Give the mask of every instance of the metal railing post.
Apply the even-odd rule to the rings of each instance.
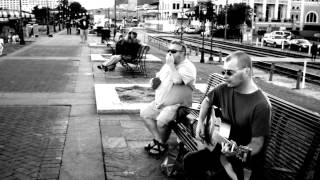
[[[300,70],[298,70],[297,74],[297,78],[296,89],[300,89],[300,83],[302,75],[302,71]]]
[[[272,63],[270,68],[270,72],[269,75],[270,73],[269,77],[269,81],[272,81],[274,72],[275,70],[275,65],[276,64]]]

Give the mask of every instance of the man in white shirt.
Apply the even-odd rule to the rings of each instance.
[[[168,53],[166,57],[166,61],[160,71],[156,74],[156,78],[153,78],[151,84],[156,91],[155,96],[155,100],[140,111],[140,115],[143,119],[147,128],[151,132],[154,137],[153,141],[148,144],[144,149],[151,155],[162,155],[166,151],[168,147],[166,143],[170,135],[171,130],[168,125],[171,121],[175,119],[177,110],[179,106],[191,106],[192,102],[192,92],[195,86],[196,74],[196,69],[192,62],[186,59],[186,46],[181,41],[174,41],[170,43]]]

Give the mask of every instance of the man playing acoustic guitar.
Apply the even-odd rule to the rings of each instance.
[[[252,170],[251,179],[258,180],[263,179],[263,163],[265,147],[264,145],[269,134],[271,114],[271,106],[268,99],[255,83],[252,78],[252,62],[250,57],[245,52],[237,51],[227,57],[223,66],[224,70],[222,73],[224,75],[225,83],[220,85],[212,90],[202,102],[196,130],[196,139],[204,139],[205,129],[205,122],[207,114],[211,107],[215,106],[221,110],[221,120],[229,124],[231,128],[230,135],[228,139],[234,142],[238,146],[246,146],[251,149],[251,157],[249,157],[248,162]],[[207,178],[207,174],[208,170],[213,170],[214,172],[210,179],[223,180],[244,180],[244,163],[236,157],[236,152],[230,149],[230,144],[220,141],[211,152],[208,148],[187,154],[184,159],[184,168],[188,180],[199,179],[203,180]]]

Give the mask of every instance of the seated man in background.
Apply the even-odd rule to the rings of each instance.
[[[136,58],[138,52],[141,45],[140,46],[140,42],[137,38],[137,33],[132,31],[130,31],[125,38],[122,39],[118,41],[116,45],[115,54],[110,57],[111,58],[107,60],[100,65],[97,66],[99,70],[100,69],[106,71],[113,71],[115,68],[117,63],[121,60],[129,61]]]
[[[160,71],[156,74],[156,78],[153,78],[151,82],[152,88],[155,89],[155,100],[140,111],[140,115],[143,119],[146,126],[153,136],[154,138],[152,142],[145,146],[145,150],[151,155],[156,155],[154,156],[162,155],[166,151],[168,147],[166,143],[170,135],[171,129],[168,124],[175,119],[177,108],[180,106],[191,106],[192,102],[192,92],[194,89],[196,78],[196,69],[193,63],[186,58],[186,46],[181,41],[174,41],[170,43],[168,53],[165,62]]]

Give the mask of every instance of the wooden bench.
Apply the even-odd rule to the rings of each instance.
[[[320,116],[310,111],[298,106],[272,95],[266,93],[270,100],[272,107],[272,113],[270,135],[269,139],[267,143],[265,168],[267,173],[267,179],[273,180],[288,179],[301,180],[308,179],[319,180],[320,153]],[[184,143],[184,147],[189,151],[197,151],[197,146],[191,137],[194,137],[196,119],[192,122],[179,122],[175,121],[173,124],[173,129],[180,140]],[[209,76],[206,92],[200,100],[202,101],[206,95],[211,89],[224,81],[222,76],[214,73]],[[199,111],[195,110],[191,110],[192,114],[197,118]]]
[[[150,47],[144,44],[142,44],[139,49],[137,55],[134,59],[127,60],[121,59],[120,62],[121,64],[127,71],[135,73],[136,72],[141,73],[145,75],[146,75],[146,55],[150,49]]]

